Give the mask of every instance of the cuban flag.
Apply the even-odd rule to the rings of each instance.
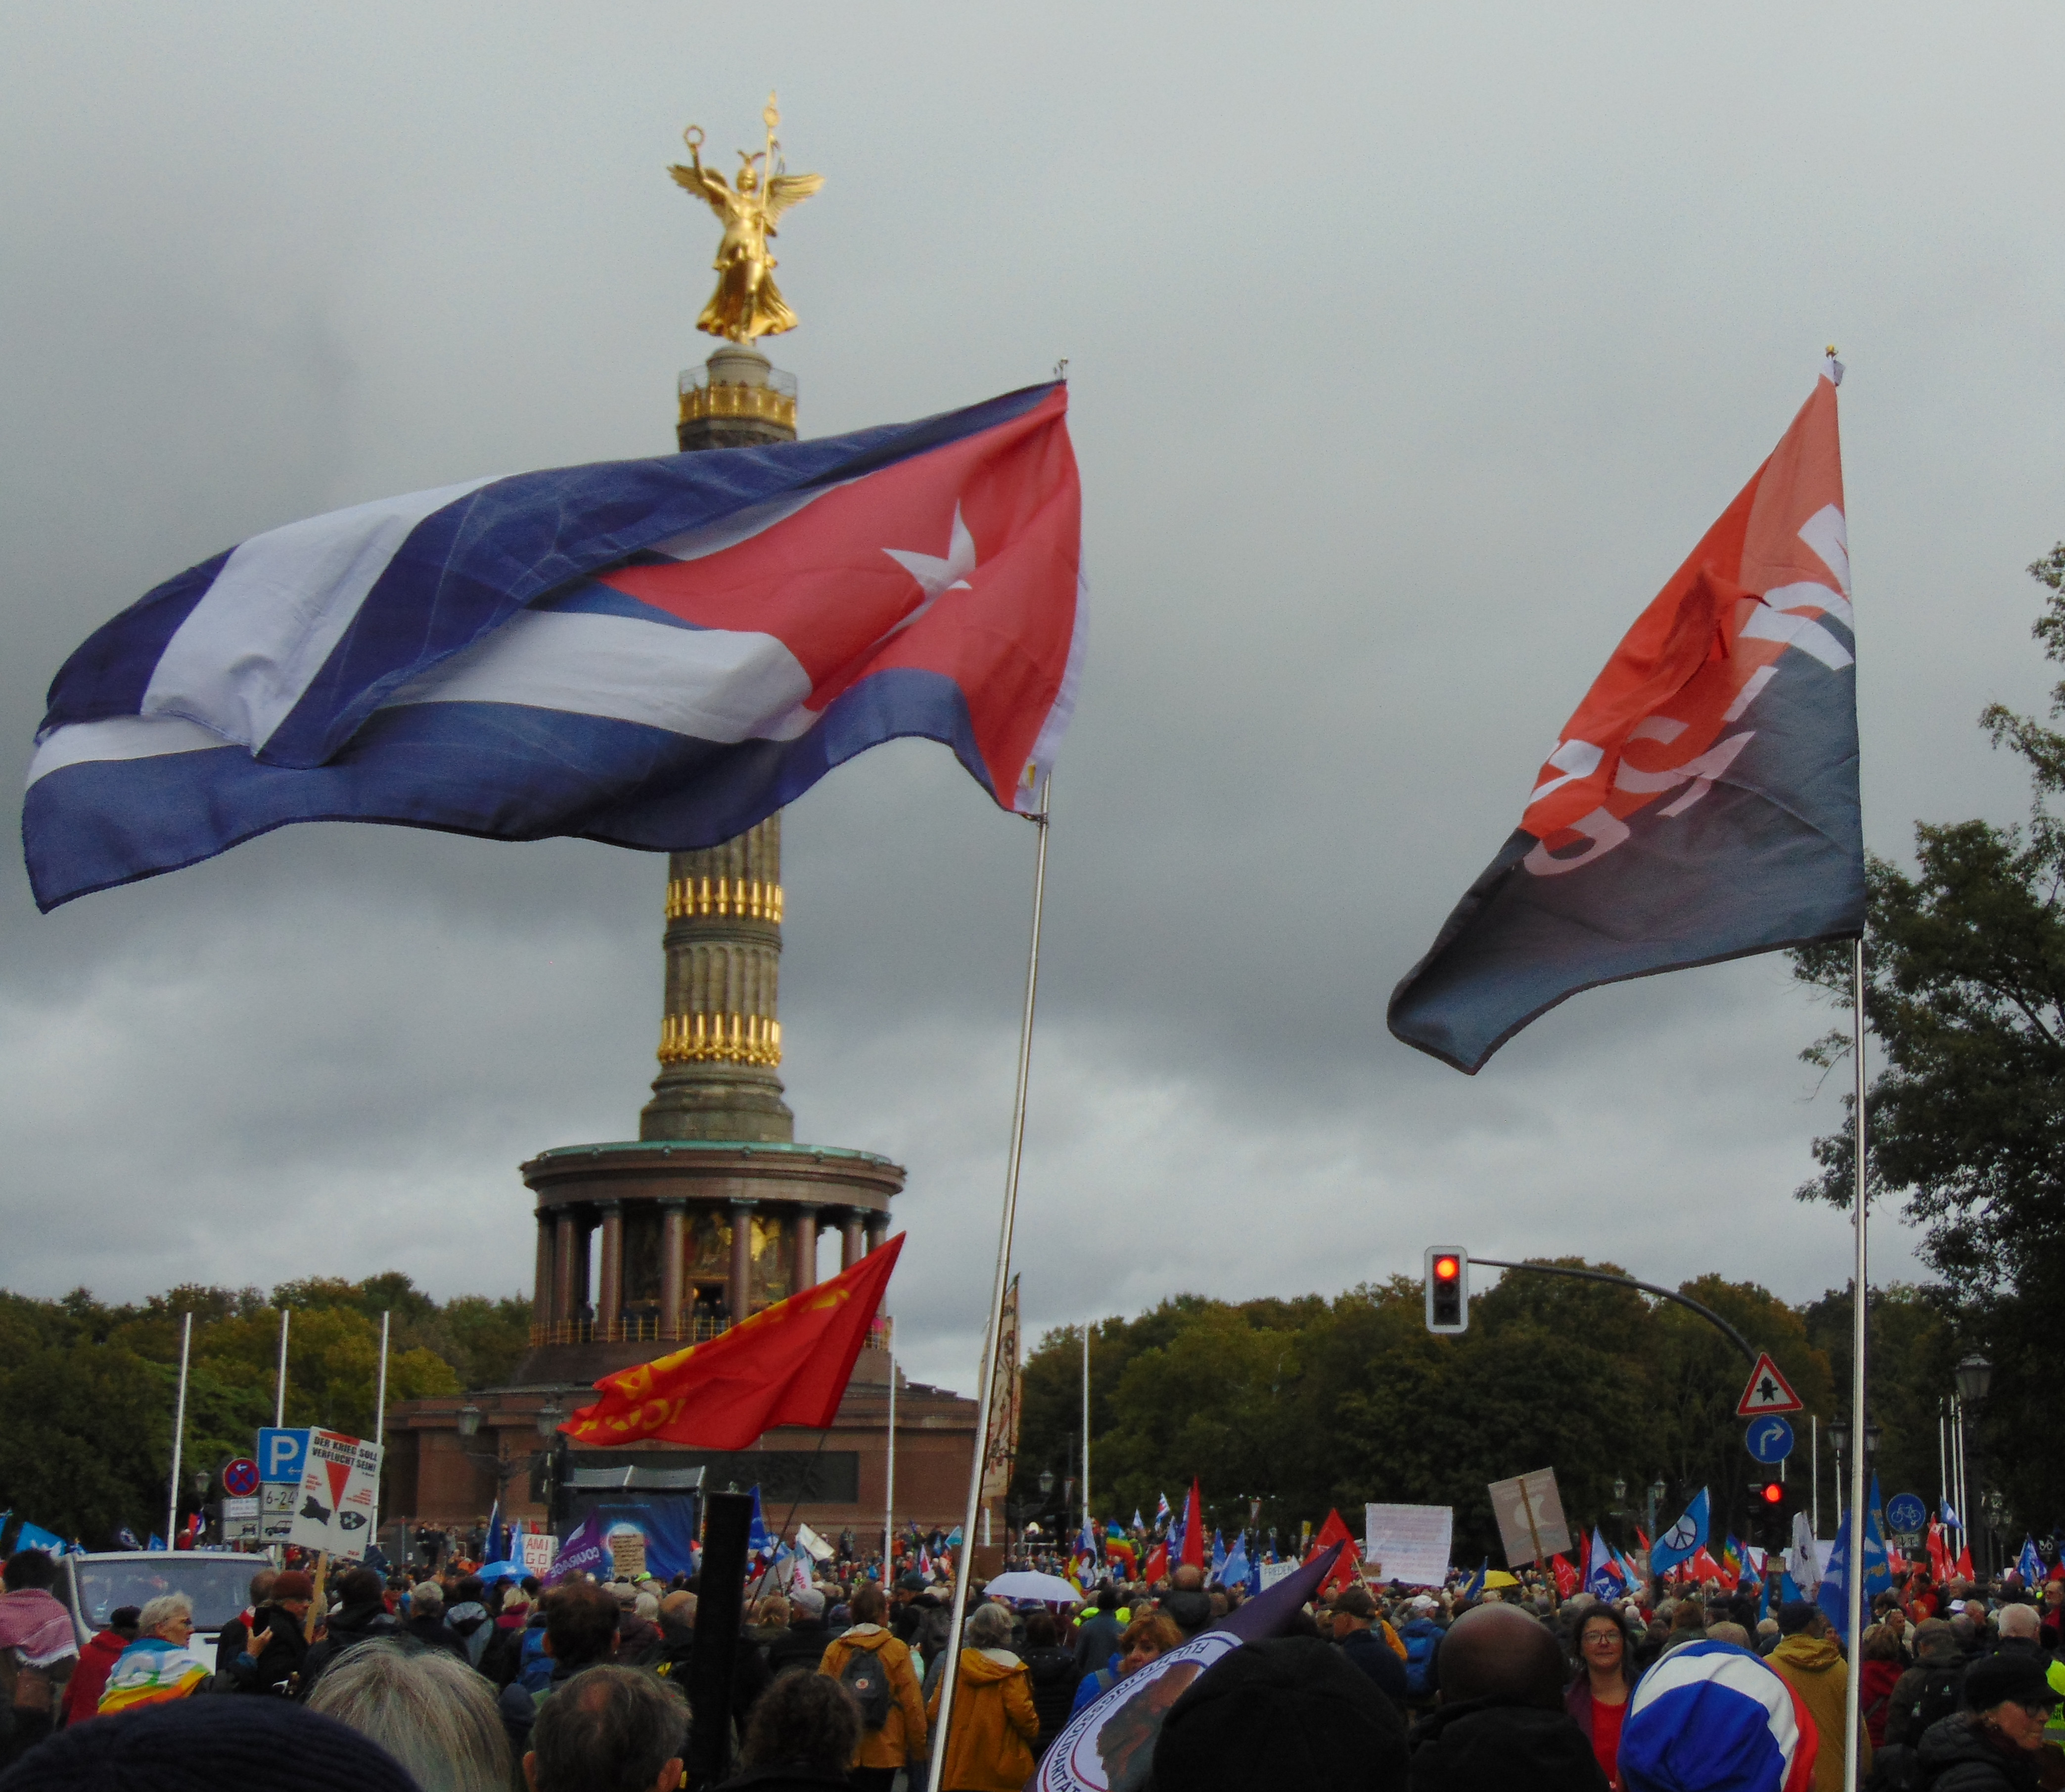
[[[1770,1788],[1774,1792],[1804,1792],[1812,1783],[1819,1734],[1800,1698],[1784,1680],[1756,1656],[1730,1643],[1704,1640],[1674,1648],[1640,1679],[1627,1703],[1618,1756],[1620,1779],[1628,1792],[1676,1792],[1685,1786]]]
[[[1078,478],[1065,427],[1066,388],[1055,383],[918,422],[811,441],[550,470],[389,498],[269,531],[164,583],[91,636],[52,683],[23,809],[25,856],[40,907],[195,862],[278,826],[317,819],[382,821],[511,840],[572,834],[653,851],[705,847],[734,836],[800,795],[833,766],[888,738],[914,735],[945,743],[1000,806],[1028,812],[1071,713],[1085,649]]]
[[[1772,454],[1630,630],[1537,772],[1518,828],[1454,909],[1429,953],[1395,988],[1387,1018],[1400,1039],[1473,1075],[1512,1035],[1572,994],[1603,983],[1861,933],[1865,911],[1852,610],[1837,406],[1841,366],[1830,357],[1811,395]]]

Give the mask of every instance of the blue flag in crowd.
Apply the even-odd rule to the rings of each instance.
[[[2026,1587],[2035,1587],[2041,1584],[2043,1580],[2044,1570],[2031,1536],[2026,1532],[2025,1542],[2016,1565]]]
[[[1615,1557],[1595,1525],[1591,1538],[1590,1568],[1585,1590],[1601,1600],[1610,1600],[1624,1590]]]
[[[1132,1529],[1136,1532],[1142,1532],[1146,1527],[1140,1508],[1137,1507],[1132,1521]]]
[[[148,1551],[164,1551],[168,1547],[164,1540],[154,1532],[150,1534],[148,1541],[145,1547]]]
[[[131,1528],[125,1525],[118,1528],[115,1535],[115,1540],[119,1548],[131,1551],[139,1550],[143,1547]]]
[[[1666,1573],[1695,1554],[1707,1543],[1710,1507],[1707,1488],[1703,1487],[1677,1521],[1654,1543],[1650,1553],[1650,1571],[1654,1576]]]
[[[1481,1597],[1485,1589],[1489,1571],[1489,1559],[1487,1555],[1475,1574],[1465,1584],[1462,1596],[1465,1600],[1474,1600]]]
[[[750,1548],[756,1556],[768,1552],[773,1548],[774,1541],[764,1525],[759,1484],[755,1483],[750,1490],[752,1503],[749,1540]]]
[[[64,1541],[61,1536],[24,1520],[20,1526],[14,1546],[16,1550],[34,1548],[54,1555],[62,1555],[65,1551]]]
[[[921,737],[945,743],[1002,807],[1030,811],[1073,708],[1086,633],[1080,583],[1080,487],[1065,430],[1066,386],[1051,383],[918,422],[803,442],[541,470],[386,498],[267,531],[162,583],[93,634],[57,673],[28,776],[22,833],[33,890],[41,907],[200,861],[282,825],[313,821],[381,821],[510,840],[573,835],[652,850],[714,846],[794,800],[836,765],[891,737]]]
[[[1852,608],[1837,414],[1837,365],[1832,358],[1780,444],[1628,631],[1535,774],[1516,829],[1455,907],[1427,955],[1395,988],[1387,1019],[1399,1039],[1472,1075],[1514,1033],[1570,995],[1601,984],[1861,932],[1865,918]]]
[[[1816,1600],[1841,1635],[1848,1622],[1847,1599],[1856,1516],[1855,1510],[1843,1514]],[[1891,1576],[1879,1520],[1879,1488],[1874,1474],[1865,1513],[1863,1555],[1863,1587],[1865,1616],[1869,1618],[1870,1600],[1878,1593],[1891,1588]]]
[[[1941,1503],[1942,1521],[1945,1525],[1962,1530],[1962,1524],[1956,1511],[1946,1498]]]
[[[1211,1553],[1211,1572],[1214,1576],[1222,1578],[1227,1559],[1227,1550],[1221,1532],[1215,1528],[1213,1536]]]

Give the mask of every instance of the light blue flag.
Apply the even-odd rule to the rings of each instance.
[[[1595,1524],[1591,1540],[1590,1575],[1584,1590],[1601,1601],[1611,1600],[1627,1590],[1616,1556],[1605,1543]]]
[[[1218,1572],[1222,1585],[1229,1588],[1243,1585],[1250,1576],[1245,1532],[1236,1532],[1236,1536]]]
[[[65,1542],[60,1536],[24,1520],[13,1546],[18,1550],[35,1548],[55,1556],[65,1553]]]
[[[764,1524],[759,1485],[756,1482],[750,1490],[752,1503],[749,1540],[750,1548],[757,1556],[771,1550],[774,1542]]]
[[[164,1551],[167,1548],[165,1541],[153,1532],[150,1536],[146,1548],[148,1551]]]
[[[1134,1532],[1138,1533],[1143,1532],[1146,1528],[1141,1509],[1137,1506],[1133,1518],[1131,1528]]]
[[[1703,1487],[1677,1521],[1654,1543],[1650,1552],[1650,1570],[1652,1576],[1662,1576],[1690,1558],[1706,1545],[1708,1538],[1710,1505],[1707,1488]]]
[[[2026,1532],[2024,1544],[2016,1565],[2026,1587],[2035,1587],[2042,1584],[2045,1572],[2031,1536]]]
[[[1946,1499],[1941,1503],[1941,1520],[1945,1525],[1962,1530],[1962,1522],[1950,1502]]]
[[[1222,1533],[1215,1528],[1213,1536],[1211,1557],[1211,1572],[1214,1577],[1220,1579],[1223,1585],[1223,1573],[1228,1558],[1226,1548]]]

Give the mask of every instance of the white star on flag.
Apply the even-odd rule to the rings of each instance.
[[[951,590],[972,590],[967,575],[976,570],[976,547],[957,502],[954,511],[947,555],[940,558],[912,551],[884,548],[883,551],[900,565],[917,581],[925,595],[921,604],[899,621],[881,638],[885,640],[913,625],[927,614],[940,597]]]

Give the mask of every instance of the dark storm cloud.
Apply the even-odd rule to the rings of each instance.
[[[1890,26],[1882,13],[1327,10],[874,8],[729,36],[705,11],[219,7],[15,13],[8,143],[0,760],[20,774],[49,674],[91,627],[166,575],[258,529],[389,491],[669,446],[674,370],[694,359],[713,232],[660,172],[692,117],[727,151],[779,87],[791,162],[830,177],[778,246],[802,329],[777,344],[814,434],[924,414],[1039,378],[1069,355],[1095,612],[1082,708],[1061,761],[1020,1257],[1035,1322],[1140,1306],[1174,1290],[1293,1293],[1414,1268],[1430,1225],[1503,1249],[1608,1254],[1666,1280],[1715,1267],[1804,1298],[1845,1275],[1845,1224],[1788,1199],[1838,1109],[1792,1055],[1829,1023],[1766,960],[1580,998],[1466,1081],[1388,1039],[1383,999],[1511,826],[1535,765],[1622,630],[1777,438],[1832,337],[1853,365],[1843,402],[1860,622],[1867,837],[1897,854],[1914,815],[2016,814],[2021,786],[1970,725],[1984,700],[2039,696],[2024,565],[2058,536],[2059,235],[2043,75],[2064,27],[2038,8]],[[337,827],[289,830],[196,869],[36,918],[18,870],[0,880],[0,1101],[10,1146],[10,1285],[134,1295],[180,1276],[238,1281],[398,1265],[441,1292],[527,1282],[530,1222],[514,1165],[538,1148],[632,1131],[657,1030],[659,866],[574,843],[523,848]],[[967,1381],[1000,1195],[1032,840],[934,749],[903,745],[846,768],[790,812],[785,1070],[803,1136],[882,1150],[911,1167],[900,1329],[919,1373]]]

